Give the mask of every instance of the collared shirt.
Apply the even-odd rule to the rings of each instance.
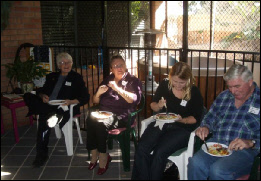
[[[235,99],[231,92],[228,90],[223,91],[216,99],[212,105],[209,111],[204,118],[201,124],[201,127],[206,125],[213,134],[213,138],[217,139],[221,143],[228,145],[236,138],[248,139],[252,139],[256,140],[256,144],[255,148],[260,150],[260,90],[256,83],[254,83],[255,87],[254,91],[250,97],[246,100],[244,104],[238,108],[235,107]]]

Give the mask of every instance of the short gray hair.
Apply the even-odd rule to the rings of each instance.
[[[58,67],[59,65],[59,63],[63,60],[61,59],[66,59],[71,61],[72,62],[73,62],[72,57],[71,55],[65,52],[61,52],[63,53],[59,53],[56,58],[56,62]]]
[[[223,78],[226,82],[227,81],[238,78],[243,78],[241,79],[245,82],[247,82],[252,79],[253,79],[253,75],[251,71],[249,70],[247,66],[242,65],[238,64],[235,64],[231,66],[228,71],[224,74]]]

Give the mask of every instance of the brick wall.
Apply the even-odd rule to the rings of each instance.
[[[40,5],[40,1],[13,1],[12,5],[10,9],[9,20],[8,26],[1,33],[1,64],[12,63],[14,60],[17,48],[24,43],[31,43],[35,45],[40,45],[43,43],[42,38],[41,13]],[[10,110],[2,106],[1,107],[1,115],[3,119],[5,129],[12,128],[12,121],[11,114]],[[18,120],[18,125],[22,125],[29,124],[29,119],[25,117],[28,111],[26,107],[22,108],[18,108],[16,112]],[[8,78],[5,77],[6,72],[5,68],[1,65],[1,92],[6,92],[8,83]],[[23,61],[25,56],[25,52],[26,51],[22,50],[20,55]],[[11,91],[11,87],[9,87],[7,92]],[[14,85],[17,86],[17,84]]]

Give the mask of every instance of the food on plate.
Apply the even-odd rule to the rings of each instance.
[[[209,149],[208,152],[213,155],[222,156],[230,155],[229,154],[228,148],[222,147],[222,145],[218,144],[214,144],[210,146],[209,145]]]
[[[156,114],[156,119],[163,120],[168,120],[177,119],[178,117],[179,116],[173,113],[165,114],[167,113],[158,113],[160,114]]]
[[[52,101],[49,103],[56,104],[60,104],[65,103],[65,100],[60,100],[58,101]]]
[[[112,116],[112,113],[108,112],[100,111],[95,111],[97,112],[92,112],[92,116],[93,116],[98,119],[104,119],[108,118]]]

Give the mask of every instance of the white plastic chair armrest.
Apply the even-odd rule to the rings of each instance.
[[[194,150],[195,137],[195,133],[196,129],[192,132],[191,132],[188,144],[187,150],[187,154],[188,158],[193,156]]]
[[[151,117],[150,117],[146,119],[141,121],[141,130],[140,135],[141,137],[147,127],[151,122],[155,121],[152,115]]]

